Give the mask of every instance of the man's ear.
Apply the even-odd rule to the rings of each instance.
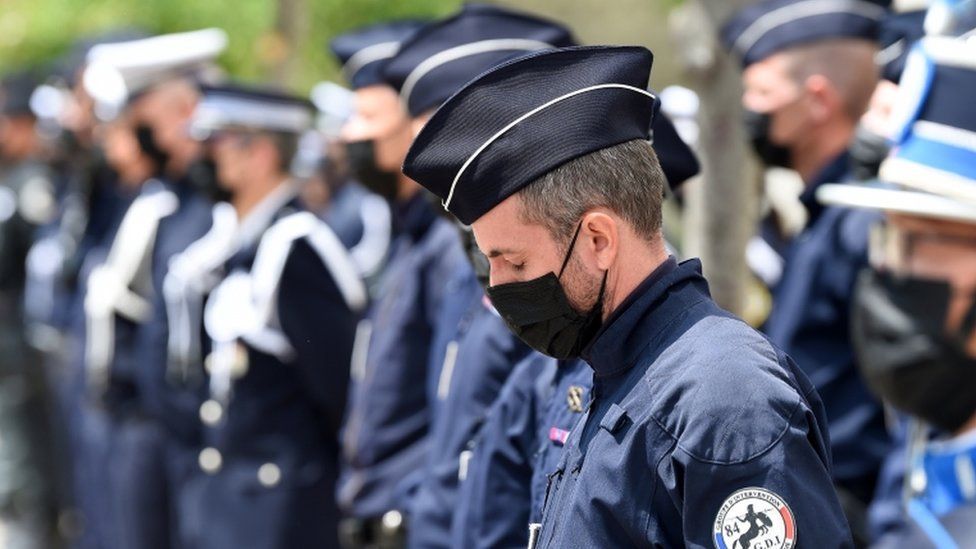
[[[582,248],[585,254],[591,255],[598,270],[606,272],[615,261],[619,248],[619,228],[617,219],[606,210],[601,208],[587,213],[583,216],[581,231],[578,241],[577,246]]]
[[[823,75],[819,74],[815,74],[808,77],[804,85],[805,88],[812,100],[809,107],[810,114],[816,123],[822,124],[832,119],[837,113],[843,109],[843,101],[838,91],[831,81]]]

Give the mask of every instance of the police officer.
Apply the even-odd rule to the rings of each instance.
[[[23,306],[26,256],[38,227],[50,221],[55,209],[54,191],[50,173],[41,161],[41,145],[36,127],[36,118],[29,106],[29,99],[38,82],[38,76],[28,71],[6,74],[0,81],[0,440],[0,487],[0,516],[8,533],[7,544],[13,548],[48,547],[55,543],[55,525],[57,508],[52,439],[47,388],[43,370],[37,367],[38,355],[28,346],[24,326]]]
[[[744,105],[749,118],[748,133],[762,161],[796,170],[806,185],[800,198],[808,213],[807,225],[787,247],[782,277],[773,290],[772,310],[763,328],[772,341],[794,358],[820,392],[828,415],[834,476],[856,535],[861,538],[865,507],[874,490],[879,465],[889,446],[881,407],[860,379],[850,343],[848,315],[856,272],[865,265],[868,228],[876,216],[872,213],[820,206],[813,196],[821,184],[846,180],[850,160],[846,152],[859,118],[866,108],[877,81],[875,58],[878,21],[885,12],[880,6],[859,0],[815,3],[792,0],[768,0],[742,10],[724,27],[724,39],[743,62]]]
[[[429,380],[428,364],[436,317],[445,301],[446,282],[465,260],[454,226],[436,212],[418,184],[397,172],[413,137],[410,119],[395,91],[382,77],[382,65],[398,50],[399,44],[419,27],[418,23],[402,22],[375,26],[335,38],[331,47],[343,63],[343,70],[356,92],[356,113],[341,130],[356,180],[392,203],[395,237],[387,267],[379,283],[376,300],[357,332],[357,352],[353,361],[351,395],[343,431],[343,469],[337,497],[347,518],[343,526],[343,545],[350,547],[396,547],[404,544],[406,494],[399,491],[401,480],[422,467],[426,456],[430,414],[426,388]]]
[[[217,28],[97,46],[91,50],[83,80],[96,101],[110,102],[114,84],[122,83],[125,102],[120,118],[112,123],[109,138],[117,143],[112,150],[138,147],[146,173],[125,176],[139,185],[139,195],[128,208],[104,264],[94,269],[89,279],[85,307],[88,330],[86,336],[86,379],[90,393],[110,412],[111,450],[113,461],[109,468],[113,546],[170,547],[170,476],[166,462],[167,436],[152,385],[144,383],[159,375],[165,355],[165,339],[145,340],[145,330],[157,331],[166,324],[156,300],[170,257],[201,236],[209,225],[209,205],[188,174],[199,147],[186,135],[185,126],[196,99],[195,83],[186,75],[199,74],[226,47],[226,34]]]
[[[408,505],[410,524],[408,546],[413,547],[451,547],[450,534],[451,514],[457,503],[456,494],[460,467],[467,458],[466,447],[514,365],[529,352],[529,348],[509,332],[498,315],[487,303],[482,285],[468,262],[459,262],[446,281],[446,297],[435,321],[427,393],[431,414],[430,445],[424,468],[405,481],[403,492],[415,492]],[[397,54],[386,63],[383,74],[398,92],[416,131],[428,120],[434,110],[467,82],[486,70],[522,52],[573,44],[569,29],[555,23],[499,7],[471,4],[453,16],[424,27],[402,45]],[[462,230],[462,238],[471,244],[470,230]]]
[[[532,347],[560,359],[582,356],[595,372],[591,404],[569,436],[559,465],[550,479],[539,544],[544,547],[650,545],[668,546],[795,542],[799,535],[815,546],[849,546],[851,538],[832,487],[823,412],[815,390],[796,366],[761,336],[710,301],[698,261],[679,264],[667,256],[660,232],[660,210],[665,181],[648,139],[654,99],[646,89],[652,55],[640,47],[587,47],[537,52],[487,71],[456,94],[429,120],[407,156],[403,171],[435,192],[459,220],[472,225],[479,247],[491,261],[490,299],[511,328]]]
[[[366,291],[356,268],[335,234],[317,217],[298,206],[296,184],[287,176],[299,135],[312,125],[312,106],[306,101],[287,94],[237,86],[206,88],[191,125],[196,136],[209,135],[220,183],[230,192],[237,223],[237,250],[218,268],[223,278],[207,297],[203,317],[209,398],[199,409],[205,447],[199,452],[197,477],[187,484],[180,509],[187,547],[336,547],[338,514],[333,496],[339,454],[338,431],[345,404],[349,362],[358,314],[366,305]]]
[[[976,393],[970,378],[976,355],[973,343],[973,286],[976,279],[976,204],[970,190],[976,181],[976,146],[957,137],[973,133],[976,122],[963,106],[976,86],[975,45],[951,37],[926,37],[911,49],[898,93],[894,135],[895,153],[881,164],[881,186],[824,185],[818,193],[820,199],[832,204],[884,210],[886,215],[872,240],[871,267],[859,277],[852,323],[859,364],[871,388],[892,407],[911,418],[900,465],[903,479],[894,496],[902,513],[903,523],[888,528],[876,547],[970,547],[976,536],[972,518],[976,512],[976,494],[971,490],[976,452],[972,431],[976,423]]]
[[[311,99],[319,111],[316,129],[303,137],[306,154],[304,163],[310,163],[307,168],[306,182],[302,190],[302,198],[312,211],[317,211],[350,251],[368,285],[372,289],[385,264],[389,251],[392,232],[390,204],[381,197],[368,191],[351,177],[347,153],[339,135],[341,128],[353,113],[354,93],[332,82],[323,82],[312,88]]]
[[[555,471],[569,433],[588,404],[593,378],[591,368],[581,360],[558,361],[536,353],[515,367],[475,439],[471,441],[457,505],[452,518],[452,547],[473,547],[524,546],[530,537],[526,523],[540,523],[548,475]],[[655,99],[655,112],[651,126],[653,145],[672,193],[677,193],[685,180],[697,174],[699,166],[696,156],[680,137],[668,118],[657,111],[660,102]],[[471,253],[487,264],[487,259],[475,247]]]

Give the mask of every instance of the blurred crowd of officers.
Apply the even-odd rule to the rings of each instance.
[[[587,278],[578,263],[599,241],[599,217],[573,219],[549,279],[519,278],[520,260],[489,244],[477,221],[500,215],[507,196],[542,184],[557,196],[568,177],[591,177],[578,161],[613,148],[608,174],[621,185],[653,182],[632,142],[651,141],[665,185],[648,187],[681,208],[683,183],[697,175],[697,96],[688,90],[647,91],[651,54],[640,48],[585,48],[558,22],[495,6],[469,4],[442,20],[383,22],[336,37],[329,44],[346,82],[322,82],[307,99],[281,89],[233,82],[215,64],[229,38],[219,28],[156,36],[125,29],[81,41],[52,66],[10,72],[0,78],[0,545],[12,549],[74,547],[88,549],[636,547],[976,547],[976,1],[763,0],[737,13],[722,27],[722,43],[742,62],[747,134],[764,165],[794,170],[803,182],[799,200],[783,206],[772,191],[745,255],[756,282],[772,298],[768,315],[748,319],[764,337],[712,306],[696,260],[679,262],[670,244],[657,267],[618,311],[604,308],[620,275],[607,266],[581,302],[569,286]],[[639,294],[659,284],[671,285],[667,299]],[[671,314],[640,324],[632,310]],[[642,213],[655,214],[660,233],[660,196]]]

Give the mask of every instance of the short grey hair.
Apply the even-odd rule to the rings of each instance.
[[[521,217],[524,222],[545,226],[557,242],[567,245],[583,215],[592,208],[603,207],[609,209],[627,221],[638,235],[651,242],[660,234],[666,180],[650,141],[637,139],[602,149],[572,160],[556,168],[525,187],[516,195],[521,197]]]

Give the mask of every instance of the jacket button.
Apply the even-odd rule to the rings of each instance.
[[[198,462],[201,469],[208,474],[215,474],[222,468],[222,456],[218,450],[211,447],[207,447],[200,452],[198,458]]]
[[[199,415],[203,423],[209,426],[215,426],[222,419],[223,413],[223,408],[220,403],[213,399],[209,399],[202,404],[199,409]]]
[[[281,477],[281,472],[279,467],[273,463],[264,463],[259,469],[257,474],[259,482],[266,488],[271,488],[276,486],[280,483]]]

